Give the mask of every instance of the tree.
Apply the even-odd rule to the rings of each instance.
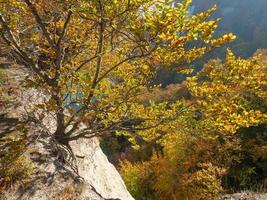
[[[221,177],[224,173],[224,168],[220,166],[220,156],[218,149],[222,150],[222,147],[213,131],[213,126],[205,120],[199,118],[195,112],[195,108],[192,107],[184,112],[175,120],[168,124],[163,130],[166,134],[157,142],[162,148],[162,152],[155,152],[151,159],[140,162],[132,163],[124,160],[121,164],[121,174],[131,194],[137,199],[154,199],[158,200],[165,199],[207,199],[209,200],[216,199],[222,191],[221,181]],[[181,106],[187,107],[181,102]]]
[[[236,58],[234,54],[229,49],[227,55],[225,62],[223,63],[219,60],[214,60],[207,64],[201,73],[194,77],[189,79],[188,86],[197,99],[198,104],[207,117],[213,120],[219,131],[226,132],[230,134],[236,133],[239,128],[244,127],[256,126],[258,124],[266,122],[267,117],[264,109],[266,106],[266,93],[265,89],[266,85],[266,67],[260,61],[260,57],[259,55],[246,59]]]
[[[1,36],[10,50],[17,63],[21,64],[31,72],[26,85],[42,90],[47,95],[48,100],[35,108],[41,109],[55,117],[56,121],[56,130],[52,135],[59,143],[67,145],[71,141],[81,138],[89,138],[106,134],[112,132],[124,133],[134,138],[143,136],[147,139],[156,138],[160,133],[152,130],[147,136],[141,131],[154,128],[176,117],[179,113],[179,107],[174,102],[171,106],[166,103],[144,105],[137,98],[148,85],[158,66],[174,68],[178,71],[187,68],[189,63],[201,57],[213,49],[233,40],[235,36],[231,34],[225,35],[219,38],[213,38],[213,34],[220,20],[208,20],[209,16],[215,11],[216,7],[192,16],[188,10],[191,4],[191,0],[184,0],[175,8],[170,5],[169,1],[139,0],[125,0],[121,1],[113,0],[53,0],[49,1],[41,0],[2,1],[0,13]],[[80,125],[86,124],[85,128]]]
[[[176,119],[161,128],[164,133],[158,143],[162,148],[162,152],[158,152],[148,160],[136,163],[131,163],[127,161],[122,162],[121,173],[129,189],[137,199],[216,199],[223,189],[246,189],[257,184],[263,184],[266,179],[266,122],[267,118],[266,111],[266,58],[259,54],[247,59],[237,58],[229,49],[225,61],[217,60],[212,60],[197,74],[187,80],[186,85],[193,97],[186,101],[181,101],[181,107],[191,106]]]

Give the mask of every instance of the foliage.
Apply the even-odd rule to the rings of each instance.
[[[131,164],[127,161],[122,163],[121,168],[122,175],[130,191],[138,199],[146,199],[148,195],[155,194],[151,199],[213,199],[219,195],[222,190],[220,178],[224,172],[223,168],[218,166],[219,158],[214,159],[218,150],[221,146],[212,135],[205,134],[206,128],[206,124],[196,119],[196,115],[193,110],[183,113],[176,121],[175,121],[161,140],[160,143],[163,147],[163,153],[157,152],[150,160],[139,163]]]
[[[156,163],[150,162],[145,162],[138,164],[140,165],[135,165],[129,162],[129,161],[125,161],[120,164],[123,166],[120,172],[122,176],[123,177],[128,189],[135,199],[146,200],[152,200],[156,199],[156,197],[157,193],[155,191],[153,187],[154,179],[156,178],[156,174],[155,173],[154,174],[152,169],[154,168]]]
[[[247,128],[241,128],[237,134],[240,139],[241,151],[241,157],[240,161],[232,164],[230,168],[224,184],[226,188],[231,189],[251,189],[257,191],[260,187],[258,186],[265,186],[267,178],[266,176],[267,172],[266,142],[267,138],[266,131],[266,124],[260,124],[260,125]]]
[[[186,197],[190,199],[204,200],[207,199],[216,199],[222,191],[222,188],[220,178],[222,171],[220,168],[214,166],[210,163],[204,163],[206,164],[202,164],[199,166],[201,169],[194,173],[190,174],[189,178],[186,182],[185,180],[186,188]]]
[[[139,198],[138,194],[147,193],[148,189],[152,188],[155,195],[154,199],[215,199],[223,190],[222,185],[227,189],[231,188],[245,188],[250,186],[255,183],[264,182],[266,169],[266,137],[264,129],[266,122],[266,66],[263,65],[259,55],[246,59],[236,58],[229,49],[228,54],[224,62],[217,60],[210,61],[195,77],[188,78],[187,85],[193,96],[189,101],[181,102],[181,107],[186,107],[188,104],[192,106],[184,112],[175,120],[160,128],[164,133],[159,142],[163,149],[163,153],[159,156],[153,157],[148,161],[142,163],[122,164],[123,177],[127,180],[126,184],[132,185],[134,193]],[[142,180],[149,176],[147,172],[153,179],[146,183],[146,188],[139,187]],[[142,175],[146,171],[146,176]],[[146,164],[150,166],[145,168]],[[136,176],[136,178],[131,181]]]
[[[267,99],[265,88],[267,83],[266,74],[266,66],[261,64],[257,56],[245,60],[235,57],[229,49],[228,52],[227,57],[224,63],[215,60],[206,65],[202,72],[199,75],[189,79],[189,87],[197,99],[198,104],[205,115],[213,120],[219,131],[226,132],[233,134],[241,127],[245,127],[254,126],[266,122],[267,118],[264,108],[264,103],[266,107],[266,97]]]
[[[216,48],[234,40],[235,36],[230,33],[217,38],[213,36],[220,20],[210,18],[216,7],[194,14],[190,13],[191,0],[180,1],[174,8],[169,0],[134,0],[130,1],[104,0],[56,0],[46,1],[26,0],[18,1],[13,0],[0,3],[0,30],[1,36],[17,63],[21,64],[31,73],[23,85],[27,88],[36,88],[46,94],[47,101],[37,105],[34,111],[40,110],[53,116],[56,121],[56,130],[49,135],[68,147],[70,141],[115,133],[120,136],[128,137],[134,148],[148,143],[158,147],[150,159],[137,163],[123,162],[121,172],[129,189],[137,199],[215,199],[222,190],[222,176],[236,180],[238,185],[245,185],[252,180],[257,169],[265,173],[265,135],[259,134],[258,138],[248,137],[252,133],[257,136],[252,127],[262,126],[267,121],[266,108],[266,65],[262,64],[258,55],[247,59],[237,58],[229,49],[225,61],[212,60],[197,74],[186,81],[186,86],[169,86],[165,92],[157,85],[151,84],[159,68],[170,69],[180,73],[187,74],[193,72],[190,64]],[[26,165],[23,171],[8,167],[5,162],[17,155],[11,150],[7,151],[13,155],[3,154],[2,174],[7,174],[6,182],[13,182],[19,176],[27,176],[31,171],[30,165]],[[14,151],[19,153],[25,146],[21,145],[22,138],[15,141]],[[147,91],[152,91],[153,100],[145,101],[150,98]],[[19,164],[26,158],[21,157],[15,162]],[[42,116],[37,116],[36,121],[42,121]],[[113,147],[119,149],[115,140]],[[256,148],[259,143],[263,149]],[[263,166],[258,166],[263,159]],[[66,188],[67,192],[72,189]]]
[[[191,15],[189,11],[191,0],[182,0],[177,7],[172,7],[169,1],[139,0],[125,1],[107,0],[79,1],[67,0],[36,1],[25,0],[21,1],[10,1],[1,3],[1,37],[11,49],[16,60],[32,72],[27,81],[27,87],[41,88],[50,100],[36,107],[56,117],[57,129],[53,134],[59,142],[67,145],[69,141],[78,139],[104,135],[111,132],[115,132],[132,137],[133,142],[140,136],[150,140],[160,135],[156,131],[144,132],[140,131],[156,127],[168,121],[179,114],[178,106],[174,103],[169,110],[166,103],[157,104],[152,102],[145,106],[136,98],[149,84],[156,72],[157,66],[171,67],[180,72],[190,68],[188,64],[200,58],[206,53],[235,39],[233,34],[224,35],[218,38],[213,37],[214,32],[218,25],[219,19],[209,20],[210,15],[216,10],[215,6],[204,12]],[[81,128],[82,123],[86,123],[87,128]]]
[[[238,155],[235,159],[228,163],[229,173],[226,177],[224,185],[228,188],[232,187],[239,189],[250,187],[254,184],[264,182],[266,178],[264,174],[266,171],[266,143],[266,130],[265,126],[267,118],[266,109],[266,87],[267,83],[266,74],[266,55],[264,55],[264,51],[260,51],[254,56],[245,60],[234,56],[229,49],[228,54],[224,63],[218,61],[213,61],[206,65],[202,72],[196,77],[189,80],[189,87],[197,98],[198,107],[214,124],[221,133],[223,140],[228,142],[232,150],[232,155]],[[235,149],[237,142],[240,148]]]
[[[152,89],[144,91],[143,93],[138,96],[140,101],[141,102],[147,105],[151,99],[157,103],[166,101],[170,102],[174,102],[180,99],[184,99],[188,100],[192,98],[192,96],[187,88],[185,84],[171,84],[166,87],[167,88],[155,87]]]

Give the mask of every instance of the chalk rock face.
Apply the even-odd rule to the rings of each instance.
[[[134,200],[128,191],[121,177],[116,169],[108,160],[106,156],[101,149],[97,138],[89,139],[80,139],[70,144],[74,154],[77,156],[76,165],[79,169],[74,169],[67,163],[63,164],[55,148],[54,143],[50,140],[50,136],[43,134],[38,140],[30,149],[26,154],[33,162],[35,167],[35,172],[30,179],[23,185],[19,187],[13,187],[4,194],[0,194],[0,200],[19,200],[23,199],[36,200],[67,200],[105,200],[109,199],[118,200]]]
[[[238,193],[226,195],[218,199],[221,200],[266,200],[267,198],[267,193],[262,193],[246,192],[240,192],[242,193]]]
[[[79,175],[84,178],[85,182],[86,182],[93,186],[94,188],[103,198],[108,199],[134,200],[133,199],[127,190],[125,185],[120,175],[116,169],[108,160],[106,156],[101,149],[97,137],[89,140],[80,139],[74,142],[70,143],[70,144],[75,155],[78,155],[78,163],[78,167]]]

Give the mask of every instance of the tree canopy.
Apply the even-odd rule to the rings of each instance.
[[[27,81],[29,87],[39,88],[50,98],[37,108],[56,116],[57,128],[54,134],[57,140],[63,143],[80,138],[88,138],[114,131],[126,133],[137,138],[138,131],[154,128],[175,117],[180,112],[175,103],[172,105],[152,103],[146,106],[139,102],[137,97],[147,87],[151,87],[150,80],[155,74],[157,67],[173,68],[178,71],[186,71],[189,67],[189,63],[200,58],[207,52],[235,39],[233,33],[217,38],[212,37],[220,19],[209,20],[210,15],[216,10],[216,6],[206,11],[192,15],[189,11],[191,0],[183,0],[174,8],[169,1],[126,0],[122,1],[110,0],[77,1],[67,0],[38,1],[23,0],[2,2],[0,18],[2,39],[9,48],[12,54],[18,63],[24,65],[31,73]],[[86,121],[87,127],[81,129],[80,124]],[[145,135],[146,138],[156,137]]]

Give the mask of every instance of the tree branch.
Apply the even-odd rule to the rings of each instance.
[[[57,43],[57,47],[60,48],[63,37],[64,38],[69,22],[70,24],[71,17],[73,13],[71,9],[71,7],[68,12],[67,17],[64,24],[63,29],[60,35]]]
[[[109,69],[105,72],[104,73],[102,76],[101,75],[97,81],[97,83],[98,83],[108,76],[108,74],[124,63],[126,62],[134,59],[137,58],[145,57],[146,56],[150,54],[146,54],[144,55],[135,55],[127,58],[121,61]]]
[[[82,62],[75,70],[75,72],[77,72],[83,67],[90,62],[99,56],[100,55],[96,55],[94,56],[93,56],[90,58]]]
[[[97,61],[96,69],[94,77],[92,84],[91,89],[88,96],[87,101],[89,102],[92,97],[94,93],[94,89],[95,89],[98,83],[97,81],[99,76],[100,70],[102,66],[102,56],[104,48],[104,31],[105,27],[104,16],[104,7],[102,0],[98,0],[100,12],[101,17],[100,15],[99,33],[99,40],[98,49],[96,54],[99,55]]]
[[[0,22],[2,25],[4,30],[6,31],[9,38],[5,37],[4,33],[2,33],[2,36],[6,43],[13,48],[15,52],[23,61],[26,67],[28,67],[27,66],[43,79],[44,81],[50,85],[54,84],[53,83],[52,79],[47,76],[47,75],[42,73],[36,65],[34,61],[28,56],[26,52],[23,51],[19,43],[16,39],[11,29],[4,18],[2,14],[0,12]]]
[[[34,16],[37,23],[41,29],[44,35],[48,42],[52,47],[56,47],[56,45],[55,44],[51,38],[49,33],[39,14],[38,13],[37,9],[36,8],[33,3],[32,4],[30,0],[24,0],[24,1],[27,5],[29,8],[31,12]]]

